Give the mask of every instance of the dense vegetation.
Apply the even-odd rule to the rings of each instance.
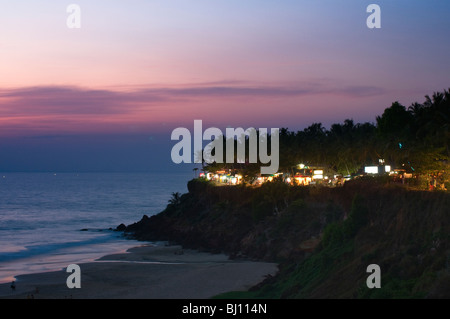
[[[444,177],[448,182],[448,160],[450,156],[450,133],[449,129],[450,121],[450,91],[444,89],[444,92],[437,92],[431,96],[426,96],[424,103],[414,103],[407,108],[396,101],[390,107],[385,109],[382,115],[376,117],[376,123],[355,123],[350,119],[345,120],[343,124],[333,124],[328,131],[321,123],[315,123],[301,131],[293,132],[285,128],[280,129],[280,172],[289,172],[299,163],[325,167],[343,175],[355,174],[365,164],[378,163],[378,159],[383,159],[389,164],[397,168],[403,168],[419,174],[434,174],[438,171],[444,171]],[[205,168],[213,171],[225,168],[237,168],[243,170],[245,174],[254,175],[259,172],[260,164],[230,164],[212,163]],[[238,139],[235,143],[243,143],[242,139]],[[248,137],[245,145],[248,149]]]

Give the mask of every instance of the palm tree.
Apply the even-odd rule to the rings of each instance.
[[[424,107],[425,106],[419,103],[415,102],[410,107],[409,105],[408,110],[416,119],[422,115]]]
[[[172,193],[172,198],[168,201],[170,206],[171,205],[175,206],[179,204],[180,204],[181,200],[181,194],[178,192],[175,193]]]

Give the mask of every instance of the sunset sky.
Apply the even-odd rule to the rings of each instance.
[[[171,169],[170,150],[175,142],[170,140],[170,131],[181,126],[192,129],[194,119],[202,119],[205,127],[287,127],[291,130],[299,130],[319,121],[326,127],[352,117],[357,122],[371,122],[396,100],[407,106],[414,102],[423,102],[424,95],[450,88],[449,36],[450,32],[450,0],[391,0],[387,1],[337,0],[243,0],[114,0],[76,1],[28,0],[12,1],[0,0],[0,171],[151,171]],[[381,29],[368,29],[366,6],[376,2],[381,8]],[[69,29],[65,23],[69,15],[65,10],[73,2],[81,7],[81,29]]]

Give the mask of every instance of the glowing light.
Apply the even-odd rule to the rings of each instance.
[[[307,176],[296,175],[295,177],[295,181],[300,185],[308,185],[310,184],[312,180],[311,177]]]
[[[365,169],[365,173],[370,174],[378,174],[378,166],[366,166]]]

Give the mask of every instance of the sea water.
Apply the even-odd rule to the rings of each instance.
[[[11,281],[16,275],[62,269],[70,264],[91,261],[107,254],[120,252],[143,243],[124,238],[120,232],[112,231],[121,223],[128,225],[141,219],[144,214],[150,216],[161,212],[167,205],[172,193],[187,193],[187,182],[194,177],[192,172],[183,174],[169,173],[6,173],[0,173],[0,283]]]

